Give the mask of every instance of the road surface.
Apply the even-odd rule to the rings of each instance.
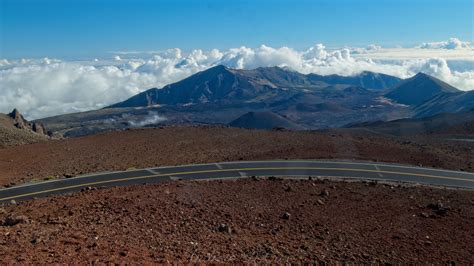
[[[23,185],[0,190],[0,203],[29,199],[77,191],[87,187],[104,187],[153,183],[175,180],[188,180],[234,178],[257,176],[302,177],[333,177],[351,179],[357,179],[404,182],[474,189],[474,173],[461,172],[390,164],[359,162],[327,161],[275,160],[277,161],[270,161],[230,162],[190,165],[171,167],[162,167],[128,171],[103,173],[94,174],[70,178]]]

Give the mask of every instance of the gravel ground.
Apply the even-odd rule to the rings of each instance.
[[[0,208],[0,264],[39,264],[62,263],[74,264],[107,263],[182,263],[186,262],[245,263],[284,263],[321,262],[415,264],[455,264],[468,265],[474,262],[474,191],[370,183],[315,180],[295,180],[241,179],[220,181],[180,181],[159,184],[101,189],[25,202]]]
[[[14,128],[2,128],[0,125],[0,149],[5,147],[12,146],[16,146],[18,145],[34,143],[47,140],[47,136],[41,135],[25,130]]]

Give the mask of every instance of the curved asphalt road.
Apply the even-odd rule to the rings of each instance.
[[[275,161],[268,161],[232,162],[152,168],[119,172],[101,173],[51,181],[23,185],[0,190],[0,203],[43,197],[50,195],[78,191],[86,187],[105,187],[150,183],[156,183],[173,180],[186,180],[232,178],[256,176],[307,177],[332,177],[352,179],[360,179],[386,181],[395,181],[464,188],[474,189],[474,173],[461,172],[390,164],[334,161],[312,161],[279,160]]]

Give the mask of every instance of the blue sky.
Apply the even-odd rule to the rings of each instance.
[[[205,0],[201,1],[179,0],[146,1],[142,0],[0,0],[0,58],[44,57],[75,58],[108,55],[110,51],[139,51],[162,50],[175,47],[185,50],[239,47],[243,45],[253,47],[263,44],[280,47],[287,46],[299,49],[322,43],[330,47],[363,46],[374,43],[384,46],[410,46],[429,41],[441,41],[453,37],[473,42],[473,0],[395,0],[391,1],[375,0],[329,0],[325,1],[281,0]]]

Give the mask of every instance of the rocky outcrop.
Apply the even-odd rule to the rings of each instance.
[[[32,126],[32,130],[35,132],[39,134],[48,135],[43,124],[35,122],[34,122]]]
[[[15,127],[20,129],[24,129],[27,128],[29,123],[17,109],[15,109],[10,113],[7,115],[12,119]]]
[[[13,120],[13,124],[15,128],[29,130],[35,133],[42,135],[48,135],[48,134],[44,126],[40,123],[27,121],[19,111],[15,108],[15,109],[7,115]]]
[[[13,111],[7,114],[0,113],[0,148],[8,146],[22,145],[23,144],[33,143],[46,140],[52,136],[51,132],[46,131],[45,127],[40,123],[27,121],[17,109],[14,109]]]

